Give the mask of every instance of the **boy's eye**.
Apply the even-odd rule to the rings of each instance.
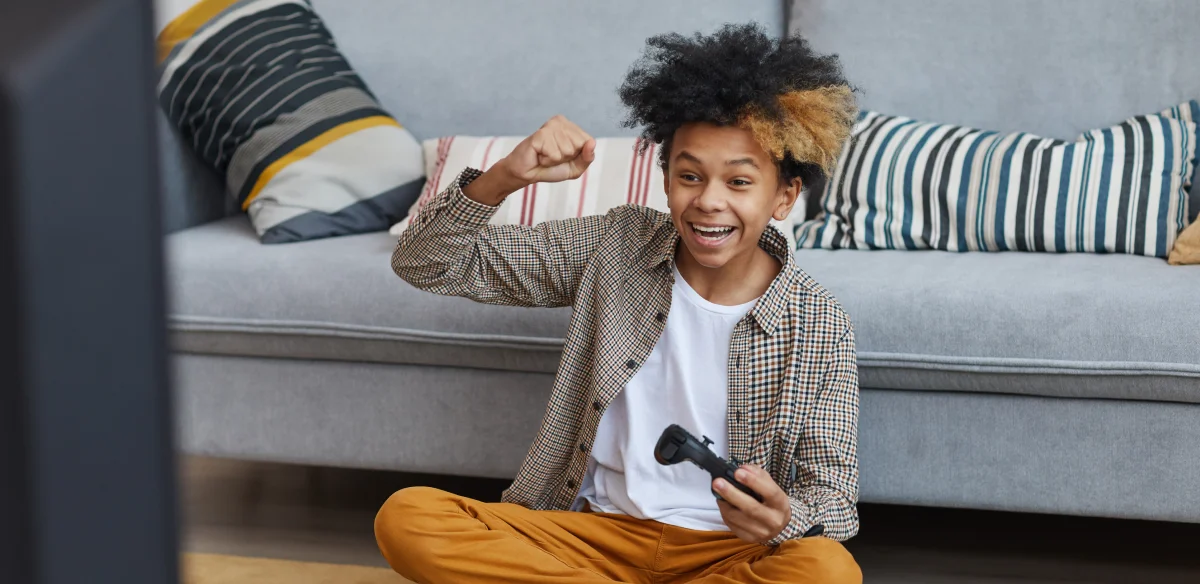
[[[744,179],[734,179],[729,183],[735,186],[750,186],[751,184],[750,182]]]
[[[679,175],[682,180],[692,182],[699,181],[700,179],[699,177],[693,174],[687,173]]]

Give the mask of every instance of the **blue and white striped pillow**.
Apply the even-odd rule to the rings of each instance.
[[[1111,128],[1090,131],[1074,142],[1040,138],[1026,133],[1003,134],[867,112],[861,116],[823,193],[822,215],[795,228],[798,248],[934,249],[952,251],[1032,251],[1121,253],[1166,257],[1187,220],[1188,188],[1196,161],[1200,103],[1193,101],[1157,114],[1136,117]]]

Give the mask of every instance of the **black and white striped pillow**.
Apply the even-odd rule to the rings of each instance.
[[[201,0],[168,24],[158,38],[161,74],[157,89],[162,109],[201,158],[225,178],[227,191],[250,216],[264,244],[385,230],[402,218],[419,194],[424,174],[422,149],[413,136],[386,113],[337,48],[330,33],[308,3],[301,0]]]
[[[1166,257],[1187,220],[1188,191],[1197,155],[1197,123],[1200,118],[1200,103],[1192,101],[1156,114],[1134,117],[1114,127],[1090,131],[1073,142],[1042,138],[1025,133],[1005,134],[864,112],[824,191],[821,216],[796,227],[797,246],[801,248],[928,249],[955,251],[1029,251],[1121,253]]]

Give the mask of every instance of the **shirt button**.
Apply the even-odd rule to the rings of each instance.
[[[655,317],[658,322],[664,322],[666,317],[662,312],[658,312]]]
[[[626,366],[630,369],[634,369],[638,366],[636,361],[631,359],[631,360],[627,361]]]
[[[576,487],[576,482],[573,480],[568,480],[566,484],[568,488],[573,489],[577,488]]]
[[[602,408],[602,403],[598,401],[594,401],[592,405],[593,407],[596,411],[600,411]]]

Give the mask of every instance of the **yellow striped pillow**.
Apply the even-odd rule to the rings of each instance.
[[[158,36],[160,76],[157,88],[160,104],[183,138],[203,160],[224,177],[228,193],[249,214],[263,243],[278,243],[383,230],[404,216],[423,184],[421,145],[382,108],[339,51],[328,30],[306,1],[296,0],[203,0],[192,5],[164,27]]]

